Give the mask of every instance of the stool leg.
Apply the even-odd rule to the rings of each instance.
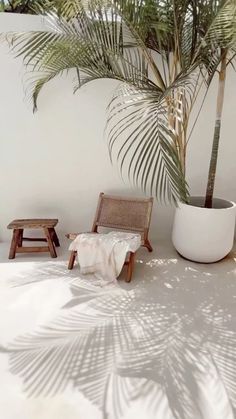
[[[130,282],[132,277],[134,266],[135,257],[135,253],[131,252],[130,251],[130,256],[128,265],[128,269],[127,273],[126,282]]]
[[[71,251],[71,254],[69,259],[68,268],[70,270],[72,270],[74,265],[75,259],[77,252],[75,251]]]
[[[49,229],[53,232],[52,233],[53,241],[56,247],[60,247],[60,244],[59,239],[54,228]]]
[[[9,255],[9,259],[14,259],[15,257],[15,255],[18,243],[19,237],[19,230],[15,229],[14,228],[13,233],[10,249]]]
[[[25,230],[22,229],[17,230],[19,231],[18,243],[18,247],[22,247],[23,235],[23,231]]]
[[[44,228],[45,235],[47,240],[48,245],[51,257],[54,258],[58,257],[57,256],[53,241],[52,240],[52,235],[49,229],[50,228]]]

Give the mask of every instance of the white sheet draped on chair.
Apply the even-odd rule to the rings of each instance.
[[[70,244],[69,251],[77,251],[77,255],[81,274],[93,273],[96,277],[96,278],[101,280],[101,284],[105,285],[107,283],[116,283],[116,279],[119,275],[123,266],[128,252],[136,252],[141,245],[141,237],[139,234],[120,232],[110,232],[106,234],[86,233],[78,235],[74,241]]]

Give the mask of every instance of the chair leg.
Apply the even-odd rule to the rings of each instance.
[[[146,238],[144,245],[148,250],[150,252],[154,251],[153,250],[153,249],[151,245],[149,240],[147,239]]]
[[[130,252],[130,255],[128,264],[128,268],[127,273],[126,282],[130,282],[131,281],[134,268],[135,254],[136,253]]]
[[[57,256],[53,241],[52,233],[49,228],[44,228],[45,235],[47,240],[48,246],[50,253],[50,254],[52,258],[56,258]]]
[[[9,254],[9,259],[13,259],[15,258],[16,250],[18,245],[19,239],[19,230],[14,228],[13,233],[10,249]]]
[[[71,252],[68,265],[68,269],[71,270],[73,269],[76,256],[77,252],[75,251],[71,251]]]

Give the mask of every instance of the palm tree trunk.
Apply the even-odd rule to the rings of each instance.
[[[214,132],[210,164],[209,168],[207,188],[206,190],[205,205],[206,208],[212,208],[214,188],[215,184],[216,171],[218,156],[220,136],[222,115],[224,100],[225,85],[226,77],[227,52],[226,49],[221,49],[221,65],[219,75],[218,90],[217,99],[216,116]]]

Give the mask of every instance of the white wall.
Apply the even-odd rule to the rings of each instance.
[[[86,85],[73,96],[72,77],[59,78],[46,86],[39,99],[39,111],[33,115],[31,105],[25,96],[23,84],[23,72],[21,59],[14,59],[6,45],[0,44],[0,69],[1,91],[0,109],[1,137],[0,168],[0,240],[8,240],[11,234],[6,228],[8,222],[15,218],[28,217],[58,217],[60,221],[58,228],[60,234],[70,231],[86,230],[90,227],[99,191],[140,195],[140,192],[123,183],[116,167],[111,166],[108,155],[107,146],[103,137],[103,131],[106,118],[106,107],[113,91],[114,82],[107,80]],[[227,82],[227,86],[219,165],[216,194],[225,198],[236,200],[236,170],[235,166],[236,148],[235,128],[236,112],[235,99],[236,95],[236,76],[232,71]],[[188,165],[188,175],[193,194],[204,193],[213,128],[215,109],[215,90],[213,86],[205,105],[189,148]],[[42,19],[37,16],[10,15],[1,13],[0,18],[0,32],[38,29],[42,28]],[[173,212],[173,208],[155,205],[151,233],[152,237],[161,239],[170,235]]]

